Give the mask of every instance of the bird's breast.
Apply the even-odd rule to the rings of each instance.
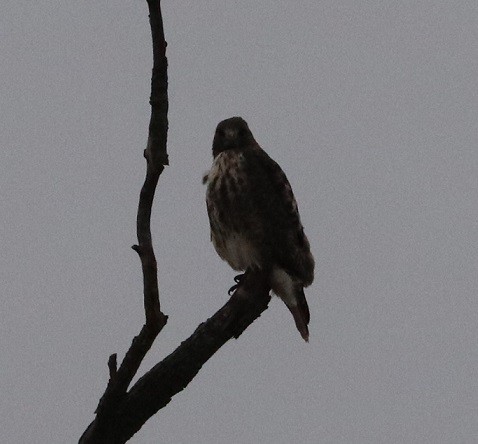
[[[249,268],[261,268],[260,253],[251,240],[239,233],[235,232],[228,232],[226,233],[222,233],[212,234],[212,241],[215,248],[220,257],[227,262],[234,270],[243,271]]]
[[[215,158],[207,179],[207,188],[206,199],[212,228],[216,227],[223,230],[237,230],[242,227],[237,225],[245,218],[244,209],[244,204],[247,199],[247,178],[242,154],[231,152],[222,152]]]
[[[219,154],[215,159],[208,175],[206,200],[211,229],[211,239],[217,252],[222,259],[228,262],[233,269],[240,270],[259,266],[259,252],[251,238],[248,234],[247,223],[249,216],[247,212],[247,178],[244,166],[244,158],[242,154],[226,151]]]

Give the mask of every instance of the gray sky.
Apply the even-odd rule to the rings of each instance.
[[[170,167],[163,173],[154,208],[153,233],[160,269],[161,303],[170,320],[142,366],[140,374],[165,356],[226,301],[234,273],[216,255],[210,242],[201,176],[211,163],[211,140],[218,121],[236,114],[245,117],[260,144],[285,170],[294,189],[317,263],[316,283],[307,291],[312,316],[310,344],[303,343],[285,306],[277,300],[240,338],[221,349],[188,387],[144,426],[131,443],[474,443],[478,432],[478,3],[474,1],[205,1],[163,2],[170,68]],[[151,46],[146,2],[23,2],[4,0],[0,17],[0,107],[2,231],[0,337],[1,442],[9,443],[75,443],[90,420],[107,381],[107,358],[113,351],[122,356],[143,322],[140,262],[130,247],[135,241],[135,213],[145,168],[142,156],[148,128]]]

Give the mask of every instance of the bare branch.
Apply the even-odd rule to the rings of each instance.
[[[147,163],[146,178],[140,193],[137,217],[137,231],[138,245],[132,246],[140,257],[143,275],[144,303],[146,323],[134,339],[118,370],[115,355],[110,356],[108,363],[110,377],[106,390],[99,402],[96,412],[97,416],[80,439],[80,442],[88,443],[99,442],[105,443],[112,442],[110,427],[117,415],[117,409],[141,363],[159,333],[167,322],[167,316],[161,313],[158,288],[157,265],[152,243],[151,228],[151,212],[155,191],[160,175],[168,163],[166,146],[168,125],[167,116],[168,109],[166,44],[165,40],[159,0],[148,0],[153,44],[153,66],[151,86],[151,115],[147,146],[144,153]]]
[[[108,364],[110,379],[111,380],[115,379],[117,374],[117,355],[115,354],[111,354],[108,361]]]
[[[167,117],[168,107],[168,101],[167,90],[168,86],[167,65],[166,50],[167,44],[165,40],[162,15],[161,11],[160,0],[147,0],[148,4],[153,46],[153,69],[152,74],[150,103],[152,108],[149,130],[149,134],[146,152],[150,154],[150,160],[155,169],[160,169],[169,164],[166,146],[167,139],[168,121]]]
[[[159,177],[168,161],[167,151],[168,111],[168,96],[167,91],[168,85],[166,47],[161,10],[159,0],[148,0],[149,15],[153,46],[153,63],[150,100],[151,112],[147,145],[144,155],[147,161],[147,169],[146,178],[140,194],[137,221],[137,229],[138,245],[133,246],[141,259],[144,283],[144,303],[146,318],[146,325],[154,330],[161,329],[166,322],[165,315],[161,312],[160,306],[157,277],[157,264],[153,249],[150,225],[151,217],[151,211],[155,192]]]
[[[159,177],[168,161],[166,146],[168,125],[167,67],[166,48],[159,0],[148,0],[153,43],[153,67],[151,89],[151,116],[147,146],[144,153],[147,163],[146,177],[140,195],[137,219],[137,230],[138,244],[132,247],[138,254],[142,264],[144,294],[145,322],[139,334],[134,339],[118,369],[116,354],[111,355],[108,362],[109,382],[96,410],[96,417],[80,438],[80,444],[91,443],[105,444],[126,442],[139,430],[146,421],[160,409],[168,404],[173,396],[183,390],[195,376],[206,361],[231,338],[237,338],[267,307],[270,300],[269,273],[248,271],[227,303],[209,319],[198,327],[195,332],[172,353],[148,372],[128,391],[129,386],[143,359],[167,321],[167,316],[161,312],[158,287],[157,264],[153,248],[150,225],[152,204]]]
[[[156,365],[136,382],[119,405],[115,422],[111,424],[109,438],[115,443],[123,443],[129,440],[144,424],[154,414],[169,403],[174,395],[180,392],[189,384],[199,371],[204,363],[208,361],[219,348],[232,338],[238,338],[242,333],[267,307],[270,300],[270,288],[267,272],[248,272],[229,301],[207,321],[199,325],[195,332],[172,353],[161,362]]]

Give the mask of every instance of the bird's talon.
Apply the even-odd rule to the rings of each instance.
[[[245,273],[237,275],[234,277],[234,281],[237,283],[231,287],[228,291],[228,294],[231,296],[237,289],[242,281],[243,278]]]
[[[243,274],[236,275],[234,278],[234,280],[238,285],[241,282],[244,276],[244,272]]]
[[[239,286],[239,284],[236,284],[232,286],[228,291],[228,295],[230,296],[236,291]]]

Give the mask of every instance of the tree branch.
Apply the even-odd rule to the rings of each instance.
[[[161,313],[158,287],[157,264],[152,243],[151,228],[151,211],[155,192],[159,177],[168,163],[167,148],[167,138],[168,122],[167,118],[168,106],[167,85],[168,87],[166,48],[160,5],[160,0],[148,0],[153,46],[153,65],[151,85],[151,115],[147,146],[144,153],[147,164],[146,177],[140,193],[137,217],[137,232],[138,244],[132,247],[139,255],[142,267],[145,317],[146,321],[138,335],[134,339],[119,368],[117,370],[116,354],[111,355],[108,362],[110,376],[108,384],[95,412],[97,415],[80,439],[80,443],[107,443],[112,442],[111,426],[117,417],[117,409],[141,363],[159,333],[167,322],[167,316]]]
[[[143,359],[167,321],[167,316],[161,312],[158,287],[157,264],[153,248],[150,225],[152,204],[159,177],[168,161],[166,146],[168,125],[167,67],[166,48],[160,5],[160,0],[148,0],[153,44],[153,67],[150,98],[151,114],[147,146],[144,153],[147,163],[146,177],[140,195],[137,218],[137,230],[138,244],[132,247],[140,257],[143,275],[145,322],[139,334],[134,339],[118,369],[116,354],[111,355],[108,361],[109,382],[96,410],[96,417],[81,436],[79,444],[94,444],[126,443],[152,415],[168,404],[173,396],[183,390],[195,376],[208,359],[231,338],[237,338],[267,307],[270,300],[269,273],[248,271],[227,303],[209,319],[198,327],[195,332],[170,355],[140,378],[128,392],[129,387]]]
[[[150,225],[151,217],[151,211],[155,192],[159,177],[168,161],[167,148],[168,114],[168,96],[167,91],[168,85],[166,47],[161,10],[159,0],[148,0],[149,15],[153,46],[153,63],[150,100],[151,108],[151,113],[147,145],[144,155],[147,161],[147,171],[145,181],[140,194],[137,219],[137,229],[138,245],[134,245],[133,249],[137,252],[141,260],[144,280],[144,305],[146,317],[146,325],[153,330],[160,330],[166,322],[165,316],[160,309],[157,275],[157,264],[153,248]]]
[[[149,418],[170,402],[173,396],[181,391],[189,384],[199,371],[204,363],[208,361],[219,348],[232,338],[238,338],[242,333],[267,308],[271,298],[269,294],[270,288],[267,272],[252,272],[248,271],[237,289],[228,302],[209,319],[198,327],[195,332],[172,353],[155,366],[136,382],[119,404],[115,421],[110,424],[108,437],[109,441],[84,441],[88,442],[98,442],[125,443],[139,430]]]

